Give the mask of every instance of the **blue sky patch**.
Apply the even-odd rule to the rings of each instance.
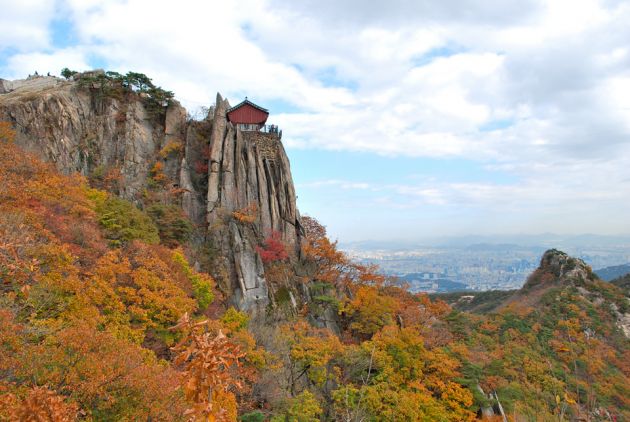
[[[493,120],[483,124],[478,129],[483,132],[488,132],[505,129],[510,127],[515,124],[515,119],[503,119],[501,120]]]
[[[435,179],[442,182],[453,183],[461,182],[472,183],[512,184],[518,180],[516,176],[503,172],[490,170],[486,167],[488,163],[460,158],[429,158],[425,157],[383,156],[374,153],[319,150],[305,149],[288,149],[287,153],[291,161],[292,173],[296,184],[307,183],[324,180],[341,180],[360,183],[417,183],[423,180]]]
[[[62,19],[56,19],[51,22],[49,28],[52,40],[52,45],[57,49],[61,49],[73,46],[78,44],[78,36],[72,24],[68,20]]]
[[[340,76],[337,71],[334,67],[328,67],[317,72],[316,77],[325,87],[343,87],[355,91],[358,89],[358,83],[356,82]]]
[[[448,45],[435,48],[430,50],[426,53],[412,58],[411,61],[414,67],[421,67],[426,65],[438,58],[448,57],[465,52],[466,51],[463,47],[454,45]]]

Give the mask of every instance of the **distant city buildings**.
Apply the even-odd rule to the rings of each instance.
[[[351,249],[346,251],[351,258],[359,262],[376,264],[386,273],[397,276],[409,285],[410,290],[416,292],[431,292],[461,290],[465,289],[478,291],[519,289],[524,284],[527,278],[538,266],[542,255],[547,247],[529,247],[514,245],[498,247],[490,244],[461,247],[420,247],[401,250],[371,250]],[[630,246],[617,246],[599,247],[566,248],[566,252],[583,259],[595,269],[630,262]]]

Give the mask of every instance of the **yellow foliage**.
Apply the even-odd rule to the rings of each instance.
[[[398,304],[391,296],[380,294],[376,287],[368,286],[360,286],[355,293],[354,297],[343,306],[342,311],[353,321],[350,325],[351,329],[360,335],[369,337],[385,326],[392,324],[394,321],[394,313],[397,308]]]
[[[159,154],[162,159],[166,159],[169,155],[182,152],[184,147],[183,142],[179,139],[170,139],[159,152]]]
[[[318,385],[322,385],[332,375],[328,370],[328,364],[335,357],[339,355],[342,349],[341,341],[328,330],[314,328],[304,321],[300,321],[293,324],[288,324],[281,327],[281,332],[283,337],[290,347],[290,357],[306,374],[311,381]]]
[[[305,390],[293,399],[287,414],[288,421],[293,422],[318,422],[322,413],[322,410],[315,396],[310,391]]]
[[[242,223],[253,223],[257,220],[258,210],[257,204],[253,201],[251,204],[244,208],[239,209],[233,212],[232,215],[236,220]]]
[[[241,331],[246,328],[249,320],[249,316],[245,313],[240,311],[237,311],[234,307],[230,307],[223,315],[220,320],[226,328],[233,332]]]

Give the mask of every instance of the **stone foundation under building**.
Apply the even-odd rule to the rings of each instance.
[[[243,131],[242,134],[244,141],[255,144],[259,152],[264,160],[273,161],[274,163],[278,156],[279,150],[280,136],[276,133],[268,133],[256,131]]]

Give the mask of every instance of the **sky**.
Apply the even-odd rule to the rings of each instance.
[[[212,104],[218,91],[234,105],[246,97],[271,111],[269,121],[283,128],[283,142],[289,156],[301,212],[315,217],[327,226],[330,235],[341,241],[415,239],[438,236],[554,233],[630,234],[630,9],[629,1],[601,0],[504,0],[500,1],[446,0],[304,0],[172,1],[150,0],[0,0],[0,78],[21,79],[34,72],[59,74],[61,69],[85,70],[94,68],[147,73],[157,85],[172,91],[193,115],[200,107]]]

